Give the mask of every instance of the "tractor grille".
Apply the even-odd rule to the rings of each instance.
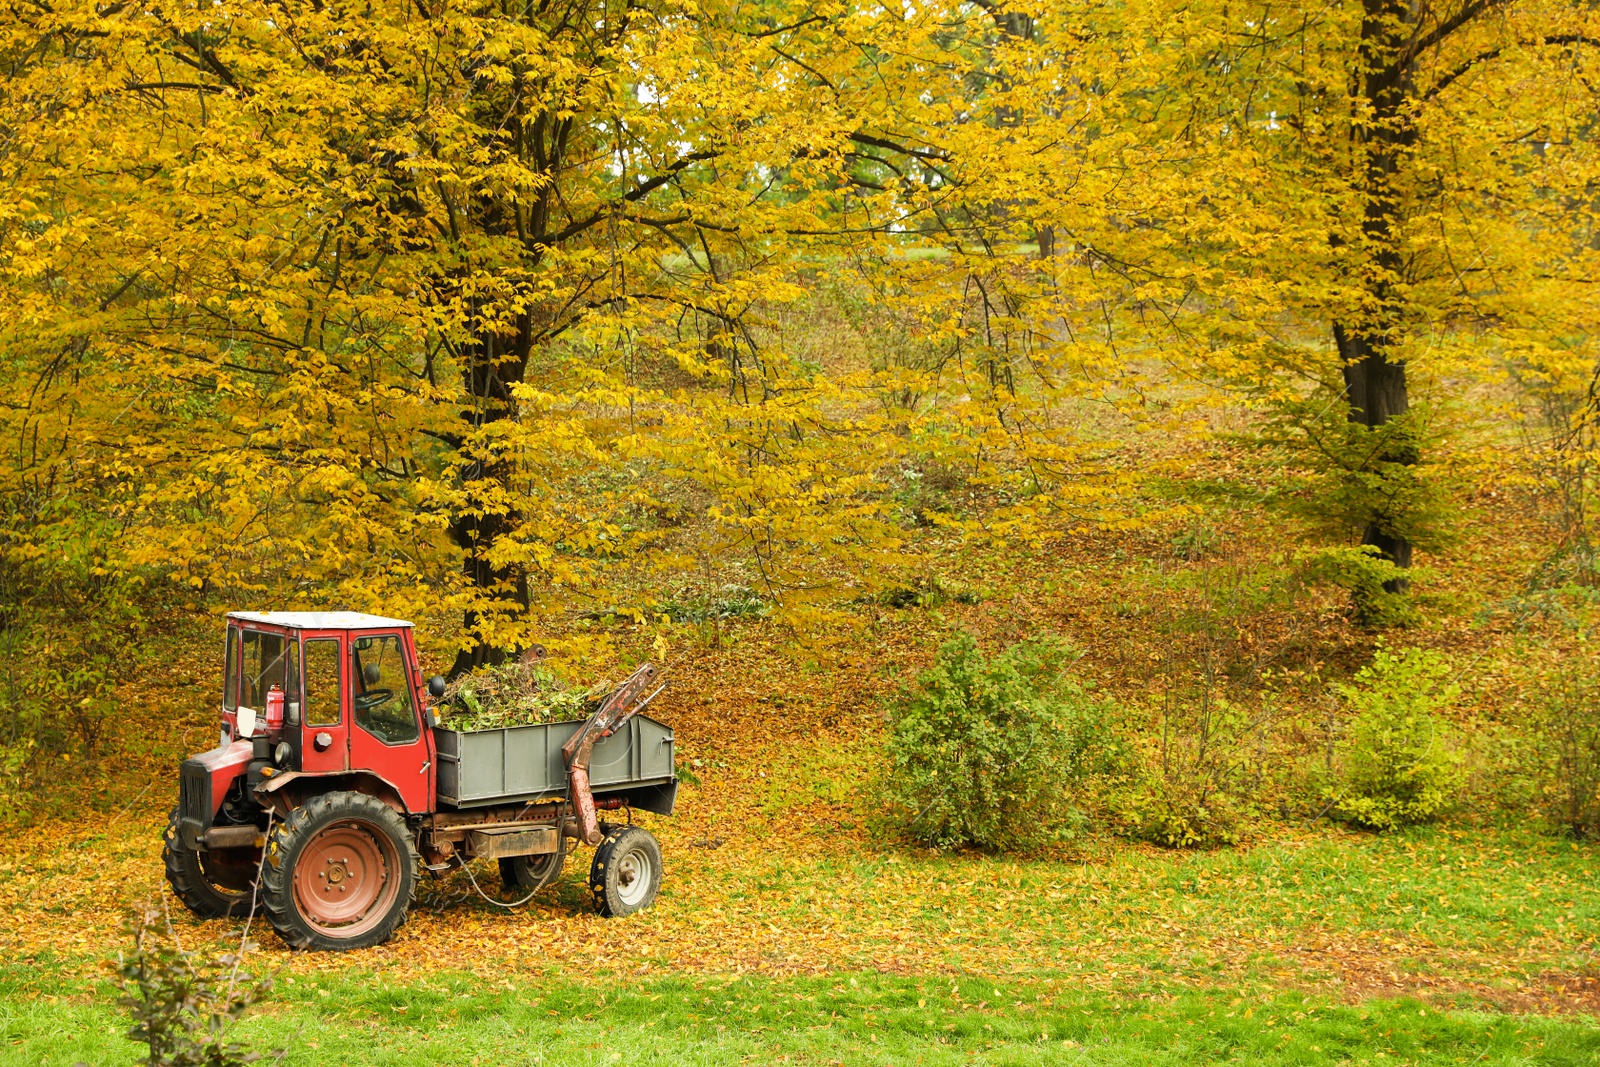
[[[200,761],[191,759],[183,762],[180,768],[179,816],[186,840],[193,842],[211,825],[215,809],[212,802],[211,773]]]

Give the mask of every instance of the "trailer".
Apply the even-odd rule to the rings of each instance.
[[[569,772],[561,750],[585,723],[582,719],[542,725],[527,725],[464,732],[442,727],[433,728],[439,762],[438,779],[440,804],[462,809],[510,801],[567,800],[569,793]],[[640,797],[652,786],[670,789],[675,781],[672,728],[641,714],[595,746],[590,766],[591,790],[597,798],[619,791]],[[632,806],[652,810],[656,808],[636,801]]]
[[[671,727],[639,713],[656,691],[656,669],[647,664],[611,693],[589,719],[461,732],[439,724],[433,705],[446,690],[443,678],[422,678],[410,622],[348,612],[235,612],[227,620],[219,745],[181,763],[178,803],[170,815],[163,853],[168,882],[187,908],[204,917],[236,916],[258,905],[280,935],[294,948],[344,950],[379,944],[399,928],[414,897],[421,870],[436,876],[475,860],[496,859],[505,889],[528,896],[555,880],[576,843],[595,847],[588,880],[595,907],[604,916],[625,916],[653,904],[662,878],[661,851],[653,835],[628,821],[602,823],[600,812],[673,812],[677,793]]]

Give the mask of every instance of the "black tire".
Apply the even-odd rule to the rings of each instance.
[[[266,915],[280,936],[293,948],[340,951],[369,947],[386,941],[403,922],[416,893],[419,857],[404,820],[381,800],[363,793],[335,792],[316,797],[294,810],[273,832],[268,841],[262,879],[262,901]],[[339,895],[353,888],[358,892],[347,897]]]
[[[255,870],[246,857],[254,850],[230,849],[229,854],[240,853],[241,863],[218,862],[207,853],[188,848],[182,840],[179,810],[175,807],[169,815],[169,824],[164,834],[163,861],[167,880],[182,903],[197,916],[208,919],[248,915],[252,903]]]
[[[653,835],[639,826],[605,826],[605,837],[596,850],[590,873],[590,887],[596,909],[604,917],[625,917],[652,905],[658,893],[662,874],[662,858],[660,848]]]
[[[502,858],[498,861],[502,885],[507,892],[525,894],[541,889],[555,882],[560,877],[565,853],[558,851],[550,854]]]

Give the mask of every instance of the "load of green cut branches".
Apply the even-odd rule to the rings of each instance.
[[[592,714],[613,687],[607,680],[583,689],[568,684],[539,655],[527,654],[495,666],[483,666],[452,681],[438,707],[442,727],[463,732],[582,719]]]

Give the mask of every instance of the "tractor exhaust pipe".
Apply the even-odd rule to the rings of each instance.
[[[201,837],[200,844],[205,850],[250,847],[261,847],[265,845],[265,837],[261,829],[251,824],[241,826],[214,826],[206,830]]]

